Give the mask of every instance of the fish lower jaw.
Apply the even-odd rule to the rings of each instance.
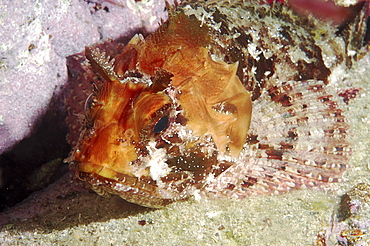
[[[89,185],[97,194],[102,195],[116,194],[117,195],[129,202],[137,204],[141,206],[152,208],[161,208],[171,203],[182,199],[178,197],[174,197],[173,194],[168,193],[164,194],[160,190],[156,184],[151,184],[146,180],[140,180],[139,178],[125,174],[116,173],[115,178],[108,178],[98,174],[89,172],[79,171],[78,176],[81,180],[86,181]]]

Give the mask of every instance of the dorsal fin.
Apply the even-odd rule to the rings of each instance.
[[[109,81],[118,81],[118,77],[115,72],[114,69],[113,64],[114,60],[110,61],[108,56],[107,58],[104,51],[102,54],[98,48],[93,49],[95,48],[86,47],[85,50],[85,54],[91,65],[94,71],[96,71],[104,80]]]

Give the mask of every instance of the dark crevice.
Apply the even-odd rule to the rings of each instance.
[[[43,188],[54,181],[62,175],[68,170],[67,165],[62,162],[63,158],[67,157],[70,150],[70,148],[65,139],[67,131],[64,121],[65,113],[50,104],[48,111],[40,119],[33,130],[33,134],[29,137],[24,139],[9,151],[0,156],[0,212],[19,203],[33,192]]]

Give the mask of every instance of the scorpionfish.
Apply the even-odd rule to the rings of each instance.
[[[82,58],[85,71],[84,77],[94,81],[94,89],[85,101],[85,118],[80,136],[70,157],[71,167],[80,179],[85,181],[99,194],[117,194],[127,201],[148,207],[159,208],[176,201],[186,199],[194,195],[213,198],[241,198],[258,194],[275,194],[294,189],[311,187],[330,188],[330,183],[342,181],[343,172],[349,168],[350,145],[348,141],[348,126],[343,110],[345,104],[332,85],[338,80],[332,71],[348,68],[356,57],[363,41],[361,36],[364,31],[364,13],[360,11],[353,21],[338,29],[329,24],[310,17],[296,16],[286,3],[263,4],[259,1],[228,0],[193,1],[189,0],[169,9],[169,17],[156,31],[145,38],[138,34],[125,45],[110,40],[104,44],[87,47]]]

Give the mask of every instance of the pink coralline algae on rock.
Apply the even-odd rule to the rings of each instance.
[[[310,187],[330,188],[330,182],[341,182],[343,172],[349,168],[349,157],[352,151],[347,139],[349,126],[343,113],[344,103],[333,86],[338,78],[333,75],[335,70],[348,68],[359,55],[365,31],[365,10],[359,11],[353,21],[340,29],[314,18],[295,15],[286,3],[264,4],[253,1],[194,1],[188,0],[170,10],[170,17],[157,31],[145,38],[138,34],[125,46],[112,41],[85,48],[85,53],[70,57],[69,63],[71,78],[76,84],[76,97],[69,97],[71,134],[69,140],[76,145],[69,159],[72,169],[80,179],[87,181],[98,194],[114,193],[131,202],[144,206],[158,208],[173,202],[193,196],[240,198],[258,194],[274,194],[291,190]],[[84,123],[78,141],[73,135],[82,119]],[[78,82],[94,82],[93,92],[86,87],[79,87]],[[77,99],[81,103],[73,103],[83,91],[86,100]]]
[[[52,97],[60,93],[68,78],[65,62],[66,57],[82,50],[87,46],[107,38],[117,39],[126,37],[137,31],[152,32],[158,25],[161,19],[166,19],[165,2],[159,0],[147,2],[117,1],[85,1],[71,0],[73,1],[43,1],[39,3],[16,1],[2,1],[0,12],[0,52],[1,56],[0,65],[1,76],[0,81],[0,154],[10,149],[23,138],[30,136],[37,126],[39,121],[47,109]],[[61,107],[61,101],[56,104]]]

